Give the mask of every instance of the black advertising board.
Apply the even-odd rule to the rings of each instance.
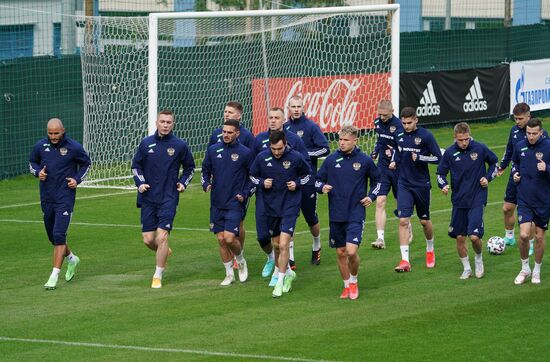
[[[494,118],[509,114],[509,90],[510,74],[508,64],[490,68],[481,68],[443,72],[415,73],[400,73],[400,109],[406,106],[411,106],[415,108],[421,124],[432,124]]]

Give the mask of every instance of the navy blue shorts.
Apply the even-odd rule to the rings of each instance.
[[[545,208],[545,207],[530,208],[530,207],[518,205],[517,211],[518,215],[518,224],[532,222],[538,227],[542,229],[547,230],[550,217],[550,207]]]
[[[457,238],[457,236],[466,236],[475,235],[482,239],[484,232],[484,221],[483,223],[484,206],[482,205],[471,208],[457,208],[453,207],[452,212],[451,220],[448,231],[448,235],[452,238]]]
[[[167,203],[162,205],[157,205],[145,203],[141,203],[141,216],[142,232],[148,232],[155,231],[159,228],[164,230],[171,231],[173,227],[173,223],[176,213],[177,206],[171,203]]]
[[[398,191],[398,174],[399,176],[398,170],[391,170],[386,167],[388,166],[384,166],[379,167],[380,173],[379,183],[381,184],[378,196],[387,196],[391,190],[395,199],[397,199]]]
[[[345,247],[346,243],[350,243],[360,245],[362,240],[362,235],[364,227],[364,221],[362,222],[330,222],[330,229],[329,233],[330,235],[329,246],[332,248],[338,248]]]
[[[504,201],[517,205],[517,184],[514,182],[512,177],[510,175],[510,177],[507,184],[504,199]]]
[[[43,214],[44,225],[50,242],[54,245],[65,245],[67,232],[70,224],[73,210],[72,206],[61,203],[57,203],[41,202],[41,206]]]
[[[416,207],[416,213],[420,220],[430,220],[430,214],[429,209],[430,205],[431,191],[429,186],[421,188],[410,188],[400,184],[398,186],[397,213],[399,218],[407,218],[412,216],[415,205]]]
[[[307,223],[310,227],[317,224],[319,221],[316,208],[317,208],[317,193],[314,185],[303,185],[301,188],[301,193],[302,197],[301,204],[301,210],[304,217]]]
[[[210,211],[210,230],[216,234],[220,232],[227,231],[232,233],[238,236],[240,223],[242,219],[243,211],[239,210],[221,209],[211,206]]]
[[[281,217],[267,216],[267,223],[269,230],[270,236],[273,237],[279,236],[281,232],[283,232],[292,235],[294,234],[297,217],[298,215],[293,216],[285,216]]]
[[[259,243],[262,248],[269,244],[271,241],[271,236],[269,230],[268,217],[264,213],[256,212],[256,223],[257,239]]]

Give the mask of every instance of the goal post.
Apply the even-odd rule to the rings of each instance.
[[[222,126],[224,106],[228,101],[237,101],[243,105],[242,123],[256,134],[267,129],[267,112],[270,107],[286,108],[291,97],[299,96],[304,100],[304,113],[319,125],[335,150],[338,130],[344,125],[353,124],[362,130],[361,149],[370,153],[374,142],[373,121],[376,116],[376,105],[380,99],[391,99],[395,109],[399,107],[399,5],[360,6],[275,10],[152,13],[147,17],[100,17],[86,18],[85,44],[81,51],[85,109],[84,130],[84,145],[95,162],[86,182],[87,186],[131,187],[130,161],[141,139],[154,131],[158,111],[168,108],[175,113],[175,134],[187,141],[199,167],[201,163],[212,129]]]

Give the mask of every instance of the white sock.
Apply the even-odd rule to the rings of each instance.
[[[468,256],[464,257],[461,257],[460,259],[463,265],[464,270],[471,270],[471,266],[470,265]]]
[[[278,266],[275,266],[274,269],[273,275],[277,275],[279,274],[279,270]]]
[[[278,281],[277,279],[277,284],[282,286],[284,281],[285,273],[283,273],[279,272]]]
[[[267,254],[267,258],[269,261],[274,260],[275,256],[274,254],[274,250],[271,251],[271,252]]]
[[[534,239],[530,239],[532,240],[529,240],[530,246],[530,248],[532,248],[534,244]]]
[[[535,262],[533,270],[534,275],[535,273],[540,275],[541,268],[541,264],[543,263],[537,263]]]
[[[290,268],[290,264],[287,264],[287,267],[285,275],[292,275],[292,269]]]
[[[226,275],[231,275],[233,272],[233,262],[231,261],[227,262],[224,262],[223,264],[225,268],[226,272]]]
[[[357,275],[351,275],[350,273],[349,283],[351,283],[356,284],[357,282]]]
[[[294,258],[294,240],[291,240],[289,243],[289,260],[294,260],[292,261],[296,260]]]
[[[505,237],[510,238],[508,239],[513,239],[514,237],[514,229],[508,230],[509,229],[505,229]]]
[[[162,275],[165,268],[164,268],[157,266],[156,265],[156,269],[153,277],[156,278],[162,279]]]
[[[320,235],[318,236],[313,236],[312,249],[313,251],[317,251],[320,250],[321,246],[321,240]]]
[[[241,250],[241,253],[235,257],[237,262],[237,263],[241,264],[245,262],[245,260],[243,256],[243,252],[245,251]]]
[[[475,257],[475,262],[478,263],[483,263],[483,260],[482,253],[478,254],[476,252]]]
[[[409,246],[407,245],[403,246],[403,245],[400,246],[401,256],[402,260],[409,262]]]
[[[349,287],[350,280],[348,278],[347,280],[343,280],[344,282],[344,287],[347,288]]]
[[[71,251],[70,254],[65,257],[65,259],[66,261],[71,263],[74,262],[75,256]]]
[[[432,239],[428,240],[426,240],[426,251],[429,252],[434,251],[434,240]]]
[[[529,258],[525,259],[521,259],[522,269],[522,271],[530,273],[531,271],[529,264]]]
[[[57,277],[59,274],[61,269],[59,268],[53,267],[52,270],[50,277]]]
[[[386,240],[384,238],[384,230],[377,230],[377,238],[382,240]]]

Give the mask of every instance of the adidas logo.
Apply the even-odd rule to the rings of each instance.
[[[440,107],[437,103],[433,86],[431,79],[427,85],[426,89],[423,91],[423,95],[420,101],[420,106],[417,107],[416,112],[417,116],[432,116],[440,114]]]
[[[61,215],[67,216],[70,214],[66,211]]]
[[[46,147],[45,152],[50,152],[50,150],[51,149],[47,148]]]
[[[336,164],[335,167],[336,168],[341,168],[340,164]]]
[[[172,226],[170,224],[166,224],[165,226],[166,228],[170,228]]]
[[[148,153],[154,153],[154,150],[153,149],[149,149]]]
[[[477,228],[473,230],[475,231],[472,231],[478,233],[479,231]]]
[[[481,89],[477,75],[473,82],[473,84],[470,88],[468,94],[465,96],[466,102],[463,103],[463,110],[466,112],[470,112],[483,111],[487,110],[487,102],[484,98]]]
[[[222,156],[223,155],[219,154],[218,153],[217,158],[222,158]]]
[[[356,236],[353,240],[353,241],[358,242],[358,238]]]
[[[461,160],[459,156],[458,155],[455,159],[455,161],[460,161]]]
[[[272,165],[269,161],[268,164],[267,163],[266,167],[272,167]]]

